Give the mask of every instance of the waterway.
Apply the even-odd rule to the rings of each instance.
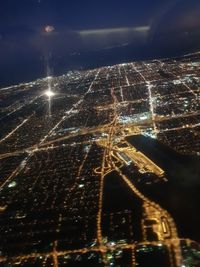
[[[149,185],[142,183],[139,189],[147,196],[151,199],[160,204],[160,206],[168,211],[174,219],[178,229],[179,235],[182,238],[190,238],[196,241],[200,241],[200,233],[199,229],[200,223],[200,214],[199,210],[200,196],[200,157],[196,156],[188,156],[179,154],[157,140],[140,135],[136,136],[128,137],[128,142],[142,152],[162,168],[164,169],[168,182],[164,183],[157,183]]]

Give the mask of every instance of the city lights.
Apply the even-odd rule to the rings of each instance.
[[[154,61],[130,63],[77,72],[57,77],[49,76],[32,82],[1,90],[5,104],[2,108],[2,118],[11,118],[3,125],[0,143],[0,174],[1,178],[0,191],[1,238],[0,243],[1,252],[0,262],[5,265],[33,266],[36,262],[41,266],[69,266],[79,263],[83,266],[109,266],[121,266],[127,259],[127,266],[149,266],[148,262],[144,265],[139,264],[144,255],[157,260],[157,256],[170,264],[156,264],[152,266],[184,267],[191,258],[189,254],[192,249],[197,256],[200,250],[191,240],[182,238],[177,231],[176,214],[170,215],[158,198],[152,198],[145,188],[161,185],[163,197],[170,207],[171,198],[176,199],[177,190],[167,195],[163,183],[168,181],[168,169],[153,156],[154,149],[162,151],[158,143],[183,154],[194,155],[199,152],[199,116],[196,96],[200,91],[196,83],[200,83],[199,72],[200,63],[193,66],[191,58],[187,65],[177,69],[179,62]],[[181,83],[175,83],[165,78],[166,72],[174,73],[174,80],[181,76]],[[196,77],[196,82],[191,79],[185,80],[185,76],[191,73],[192,67],[192,75]],[[197,237],[199,229],[197,225],[196,229]],[[164,75],[161,68],[165,70]],[[14,96],[19,93],[18,98]]]

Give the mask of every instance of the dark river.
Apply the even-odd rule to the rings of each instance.
[[[158,203],[171,214],[175,221],[178,229],[179,235],[182,238],[189,238],[200,242],[200,232],[199,228],[200,224],[200,174],[200,157],[196,156],[188,156],[182,155],[162,144],[157,140],[140,135],[127,138],[129,142],[165,170],[168,182],[164,183],[158,183],[147,185],[142,184],[139,189],[148,197]]]

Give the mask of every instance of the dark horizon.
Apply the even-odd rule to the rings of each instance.
[[[157,54],[156,57],[154,53],[146,55],[144,52],[141,56],[141,51],[136,55],[131,57],[131,46],[117,47],[107,51],[105,50],[88,52],[84,52],[79,54],[72,55],[67,58],[59,59],[57,61],[50,58],[47,65],[46,60],[42,60],[34,61],[23,66],[19,64],[20,68],[14,64],[13,68],[12,79],[9,73],[5,73],[3,79],[0,80],[0,88],[19,84],[24,83],[31,82],[38,79],[43,79],[49,75],[54,77],[66,74],[70,71],[81,71],[90,70],[103,67],[125,63],[134,62],[147,61],[159,59],[162,60],[170,58],[177,58],[185,56],[191,54],[199,52],[199,49],[188,50],[184,50],[179,52],[175,51],[169,51],[165,54]],[[65,62],[69,60],[70,64]],[[95,57],[95,62],[92,61]],[[103,59],[106,58],[106,61]],[[47,70],[49,67],[49,71]]]
[[[199,27],[200,3],[196,0],[189,1],[171,0],[159,1],[155,0],[150,2],[146,0],[138,1],[132,1],[128,0],[121,2],[109,1],[108,4],[105,0],[98,3],[94,3],[90,1],[75,1],[68,3],[62,0],[58,1],[52,0],[30,0],[28,4],[25,0],[17,1],[9,0],[1,2],[0,33],[0,87],[24,82],[47,76],[47,61],[50,66],[52,76],[63,74],[70,70],[90,69],[103,66],[126,62],[178,56],[200,50]]]

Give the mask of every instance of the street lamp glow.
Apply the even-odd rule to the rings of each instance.
[[[46,96],[50,98],[54,96],[56,94],[50,90],[47,90],[45,93]]]

